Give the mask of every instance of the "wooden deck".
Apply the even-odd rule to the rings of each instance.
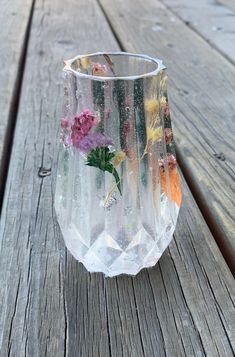
[[[235,121],[235,8],[233,0],[204,1],[168,0],[73,0],[66,2],[59,0],[2,0],[0,16],[0,107],[1,111],[0,132],[0,193],[2,204],[0,227],[0,357],[23,357],[122,357],[235,356],[235,283],[231,272],[235,273],[235,157],[234,153]],[[58,122],[61,110],[62,82],[61,70],[63,60],[79,53],[87,53],[99,50],[114,51],[119,50],[147,53],[163,59],[168,68],[170,102],[179,163],[182,174],[183,204],[172,243],[154,268],[142,271],[135,277],[121,277],[106,279],[100,274],[90,274],[67,252],[57,223],[53,205],[58,144]],[[51,174],[43,178],[38,175],[41,168],[51,170]]]

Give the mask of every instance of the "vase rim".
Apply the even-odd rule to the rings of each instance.
[[[135,80],[140,78],[144,78],[156,76],[161,71],[166,69],[166,67],[163,63],[163,61],[157,58],[152,57],[148,55],[125,52],[120,51],[118,52],[98,52],[80,55],[75,56],[71,59],[64,61],[64,66],[63,71],[67,72],[67,71],[72,73],[81,78],[85,78],[87,79],[101,81],[124,80]],[[75,61],[90,57],[99,56],[101,55],[114,56],[123,56],[139,58],[154,63],[157,67],[152,71],[141,74],[136,75],[118,76],[119,75],[108,76],[89,74],[83,73],[71,67]]]

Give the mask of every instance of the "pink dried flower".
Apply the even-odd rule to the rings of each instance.
[[[177,164],[176,159],[173,154],[168,153],[167,156],[167,160],[169,169],[173,169],[172,170],[176,168]]]
[[[174,155],[170,153],[167,154],[167,159],[168,169],[171,170],[175,169],[177,165],[176,159]],[[160,171],[165,171],[164,163],[164,159],[160,159],[159,162],[159,167]]]
[[[81,140],[88,134],[92,127],[98,123],[98,118],[88,109],[84,109],[81,113],[75,116],[73,124],[71,127],[71,136],[72,144],[76,147],[78,147]]]
[[[170,128],[166,128],[165,131],[165,140],[167,145],[170,144],[172,137],[172,130]]]
[[[68,118],[62,118],[61,121],[61,128],[63,129],[67,129],[69,126],[69,122]]]
[[[170,112],[168,103],[166,103],[163,109],[163,112],[165,116],[169,117],[170,116]]]
[[[121,132],[122,140],[122,149],[125,151],[129,150],[128,149],[128,136],[130,132],[131,128],[130,122],[129,121],[125,121],[122,126]]]
[[[61,133],[60,138],[61,141],[65,147],[70,147],[71,145],[71,141],[70,136],[65,134],[66,133]]]
[[[125,139],[127,137],[130,131],[130,123],[129,121],[125,121],[123,124],[122,129],[122,135]]]
[[[125,106],[130,107],[131,107],[132,101],[132,99],[130,95],[127,95],[125,98]]]
[[[63,144],[65,140],[65,134],[64,133],[60,133],[60,140]]]
[[[106,65],[105,65],[98,63],[93,63],[92,66],[92,75],[99,76],[104,76],[108,71]]]

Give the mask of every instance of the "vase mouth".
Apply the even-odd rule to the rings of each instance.
[[[100,81],[125,80],[133,80],[141,78],[152,77],[158,75],[158,73],[166,68],[162,61],[162,60],[143,54],[137,54],[125,52],[98,52],[84,55],[79,55],[71,59],[64,61],[64,66],[63,70],[66,72],[70,72],[77,76],[77,77]]]

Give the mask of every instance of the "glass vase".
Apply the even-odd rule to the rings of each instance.
[[[89,272],[101,272],[110,277],[125,273],[135,275],[143,268],[154,266],[172,239],[181,202],[181,194],[167,94],[165,67],[160,60],[148,56],[119,52],[121,53],[98,53],[78,56],[65,62],[64,71],[64,97],[63,114],[60,124],[61,128],[60,145],[55,200],[55,206],[59,224],[67,247],[73,256],[82,263]]]

